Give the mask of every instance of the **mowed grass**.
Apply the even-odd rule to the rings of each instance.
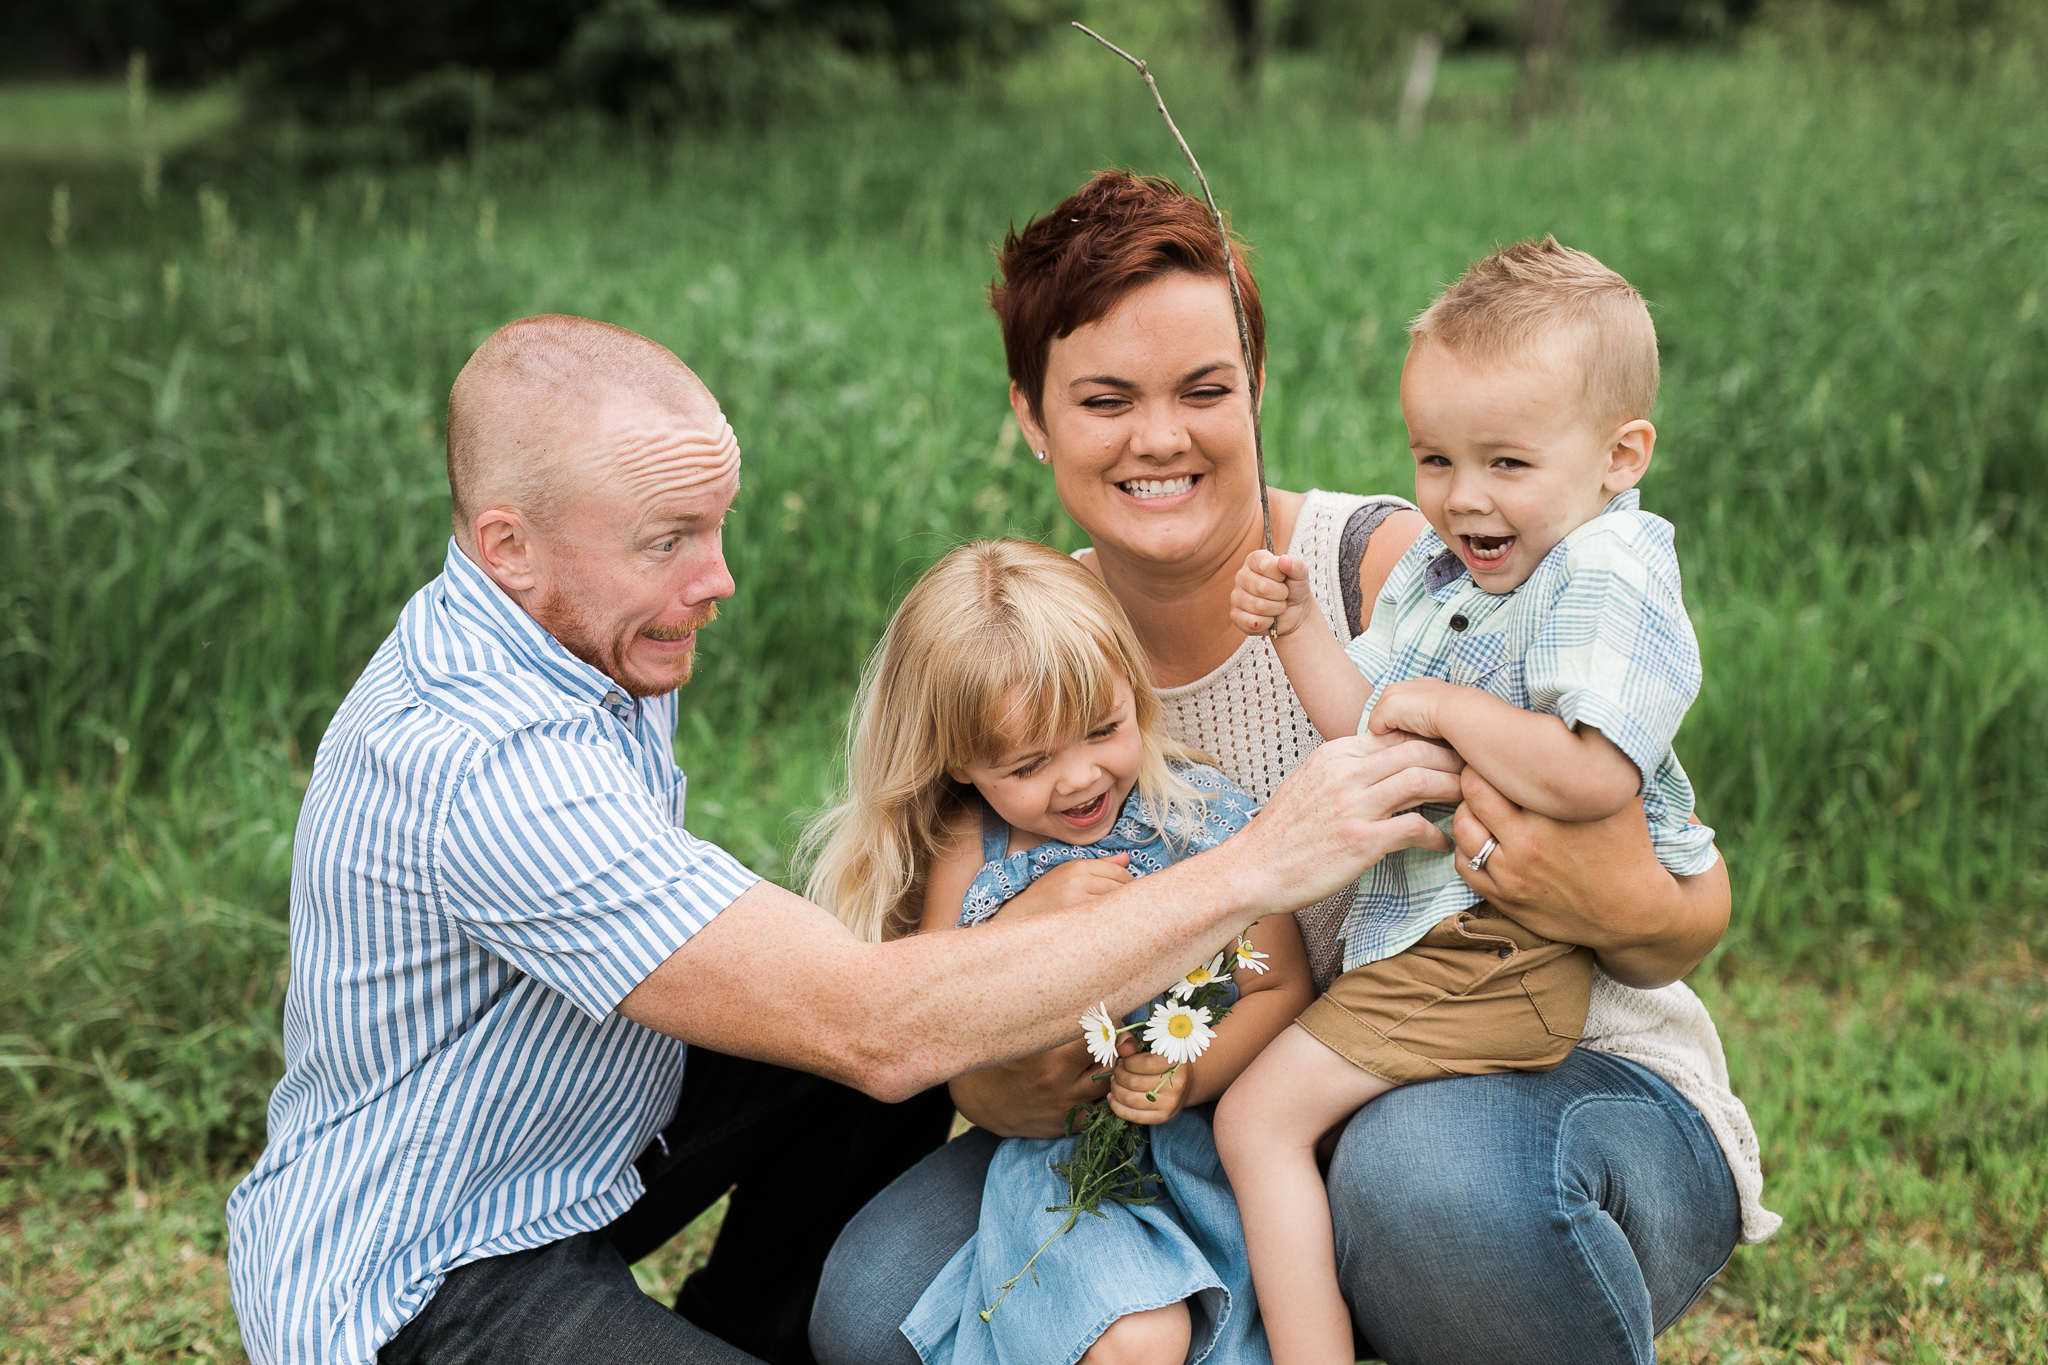
[[[537,310],[594,314],[661,338],[707,377],[742,436],[748,475],[727,536],[740,593],[709,638],[677,745],[692,778],[691,824],[771,874],[835,777],[837,739],[856,666],[916,570],[962,536],[1013,533],[1078,543],[1006,417],[1000,347],[982,302],[990,242],[1106,163],[1180,175],[1172,147],[1128,73],[1057,49],[997,84],[851,94],[839,118],[682,137],[505,145],[445,166],[312,177],[204,151],[170,163],[151,208],[133,166],[0,161],[7,281],[0,309],[0,1099],[5,1118],[3,1360],[233,1355],[217,1205],[261,1141],[261,1104],[278,1072],[290,831],[320,728],[409,593],[436,571],[447,531],[438,421],[454,369],[492,326]],[[1577,113],[1514,132],[1503,64],[1453,64],[1439,118],[1411,143],[1360,114],[1327,69],[1279,64],[1260,99],[1241,98],[1203,57],[1156,59],[1175,111],[1252,243],[1272,322],[1267,444],[1281,485],[1406,490],[1411,479],[1395,397],[1404,319],[1492,243],[1550,230],[1626,272],[1656,304],[1667,376],[1648,505],[1676,521],[1709,681],[1678,745],[1736,876],[1735,925],[1694,982],[1715,1006],[1787,1230],[1736,1261],[1666,1351],[1679,1359],[2038,1359],[2048,1207],[2048,919],[2048,651],[2041,459],[2048,446],[2048,124],[2034,67],[1991,63],[1967,83],[1747,57],[1620,60],[1588,69]],[[71,215],[59,249],[46,211],[61,177]],[[650,1288],[672,1285],[691,1246],[648,1268]]]

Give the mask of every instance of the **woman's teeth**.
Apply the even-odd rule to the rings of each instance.
[[[1515,540],[1514,536],[1487,536],[1469,535],[1464,537],[1469,552],[1473,560],[1482,564],[1497,563],[1507,558],[1511,551]]]
[[[1132,480],[1121,483],[1119,487],[1129,495],[1142,500],[1175,496],[1191,491],[1195,482],[1195,476],[1183,476],[1178,478],[1162,480]]]

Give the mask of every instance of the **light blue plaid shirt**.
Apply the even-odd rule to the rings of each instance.
[[[1426,530],[1393,569],[1376,603],[1369,629],[1348,645],[1346,653],[1376,687],[1364,711],[1368,717],[1386,687],[1399,680],[1432,678],[1483,689],[1520,707],[1598,729],[1644,773],[1643,798],[1653,844],[1661,863],[1676,875],[1709,871],[1716,859],[1712,829],[1691,822],[1694,792],[1670,745],[1702,679],[1697,642],[1684,608],[1671,524],[1640,509],[1636,490],[1615,496],[1603,513],[1571,532],[1518,588],[1503,594],[1485,592],[1435,532]],[[1342,931],[1345,970],[1394,955],[1416,942],[1431,926],[1479,900],[1456,873],[1453,856],[1415,848],[1387,857],[1364,876]],[[1450,808],[1425,806],[1425,813],[1449,831]]]
[[[605,675],[571,655],[451,543],[444,572],[415,595],[335,716],[320,746],[294,840],[284,1077],[269,1103],[267,1150],[228,1202],[230,1281],[245,1348],[256,1365],[311,1361],[366,1365],[457,1266],[603,1227],[643,1191],[633,1161],[670,1115],[681,1085],[685,1045],[615,1014],[618,1001],[758,878],[728,855],[682,829],[686,779],[672,760],[675,694],[636,702]]]

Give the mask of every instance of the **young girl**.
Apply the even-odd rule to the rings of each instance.
[[[906,597],[867,668],[850,741],[848,793],[806,836],[817,853],[806,893],[870,940],[981,925],[1046,870],[1066,861],[1126,854],[1134,877],[1213,847],[1252,817],[1252,801],[1200,757],[1167,738],[1142,650],[1120,607],[1088,570],[1053,549],[1022,541],[978,541],[953,550]],[[981,1315],[1064,1219],[1067,1185],[1049,1166],[1072,1155],[1075,1138],[1006,1140],[987,1173],[978,1231],[948,1264],[901,1327],[927,1365],[1126,1365],[1265,1361],[1236,1207],[1214,1149],[1207,1107],[1312,998],[1305,956],[1291,916],[1263,919],[1248,934],[1257,958],[1233,973],[1238,997],[1204,1055],[1167,1076],[1164,1058],[1142,1053],[1119,1059],[1105,1103],[1124,1119],[1153,1126],[1147,1161],[1164,1177],[1154,1204],[1108,1205],[1050,1244],[998,1313]],[[1058,963],[1017,963],[1020,988]]]

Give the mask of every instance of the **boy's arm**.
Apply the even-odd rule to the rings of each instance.
[[[1289,680],[1316,728],[1327,740],[1354,735],[1373,686],[1346,654],[1314,601],[1308,585],[1305,562],[1292,555],[1276,556],[1260,550],[1252,552],[1238,576],[1232,599],[1232,621],[1247,635],[1269,635]]]
[[[1389,685],[1374,708],[1368,728],[1376,734],[1400,731],[1449,742],[1474,770],[1517,805],[1558,820],[1577,822],[1606,819],[1637,798],[1643,775],[1630,757],[1593,726],[1570,727],[1557,716],[1524,710],[1481,689],[1430,679],[1415,679]]]

